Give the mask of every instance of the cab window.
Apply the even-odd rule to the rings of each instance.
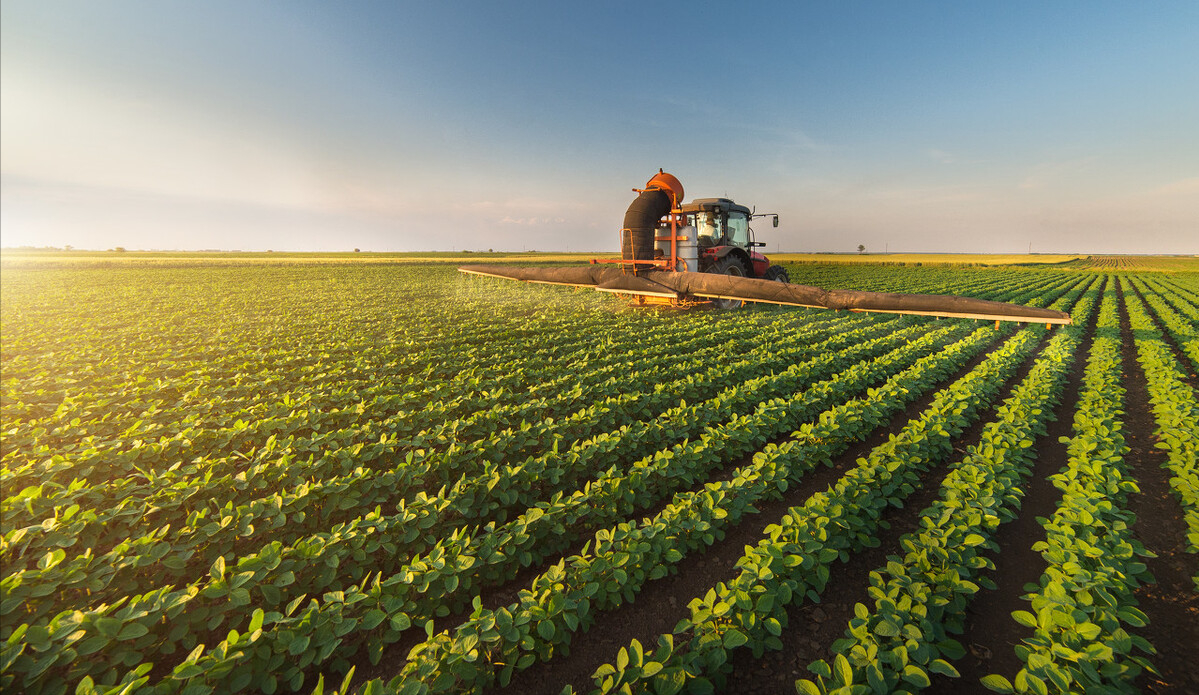
[[[732,245],[744,247],[748,245],[749,241],[749,222],[748,217],[745,213],[737,212],[730,212],[728,216],[728,234]]]
[[[720,228],[720,219],[710,212],[703,211],[695,213],[694,220],[694,225],[697,230],[698,243],[703,246],[714,246],[719,245],[722,235]]]

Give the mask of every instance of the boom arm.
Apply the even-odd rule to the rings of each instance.
[[[1070,316],[1062,311],[956,296],[865,292],[850,290],[826,290],[816,287],[783,283],[760,279],[705,273],[648,271],[635,275],[625,274],[618,268],[595,265],[582,267],[541,268],[489,265],[460,266],[459,272],[538,283],[590,287],[607,292],[679,299],[687,297],[718,298],[838,310],[891,313],[1053,324],[1071,324]]]

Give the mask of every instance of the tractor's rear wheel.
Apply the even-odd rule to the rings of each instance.
[[[785,269],[777,265],[772,265],[767,270],[763,277],[765,280],[775,281],[785,283],[789,283],[789,277]]]
[[[747,275],[745,267],[739,259],[733,256],[727,256],[715,263],[709,272],[728,275],[738,277],[746,277]],[[742,300],[732,299],[717,298],[713,300],[713,305],[720,309],[725,310],[737,309],[742,307],[744,303]]]

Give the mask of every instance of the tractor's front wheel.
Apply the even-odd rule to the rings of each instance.
[[[727,256],[713,265],[709,272],[737,277],[747,277],[746,269],[740,260],[734,256]],[[728,310],[742,308],[744,301],[735,299],[716,298],[712,300],[714,305],[718,308],[724,310]]]
[[[789,277],[786,271],[783,267],[776,265],[772,265],[767,270],[763,277],[765,280],[775,281],[785,283],[789,283]]]

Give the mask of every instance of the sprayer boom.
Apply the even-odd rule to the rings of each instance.
[[[710,304],[722,308],[738,308],[746,301],[828,309],[1053,324],[1071,324],[1070,316],[1064,312],[966,297],[834,290],[791,284],[785,270],[754,249],[765,244],[755,241],[749,223],[756,214],[726,198],[705,198],[682,204],[683,187],[677,178],[660,170],[649,181],[626,211],[621,236],[620,260],[595,260],[587,267],[538,268],[492,265],[472,265],[458,268],[464,273],[548,284],[591,287],[597,290],[635,297],[639,303],[663,303],[679,306]],[[772,213],[774,227],[778,227],[778,217]]]

